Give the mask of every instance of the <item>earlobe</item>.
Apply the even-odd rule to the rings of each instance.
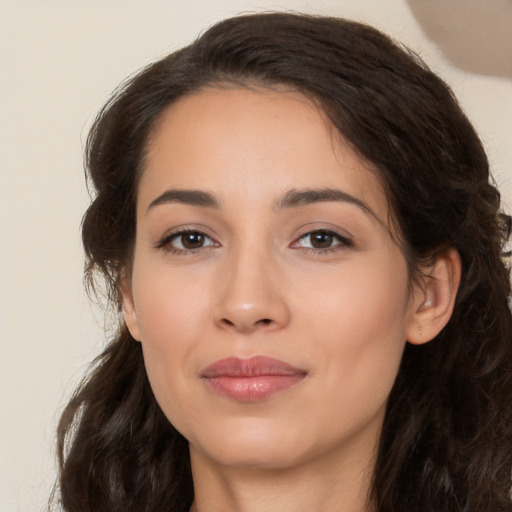
[[[408,322],[406,335],[409,342],[413,344],[422,344],[432,340],[447,324],[452,314],[461,276],[461,262],[459,253],[454,249],[450,249],[437,256],[433,265],[424,272],[425,276],[422,280],[422,287],[418,286],[414,293],[411,309],[411,314]]]
[[[141,339],[134,302],[131,283],[128,277],[122,277],[119,288],[122,299],[122,314],[126,325],[132,337],[137,341],[141,341]]]

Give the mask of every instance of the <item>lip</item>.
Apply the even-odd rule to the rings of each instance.
[[[207,383],[208,387],[216,393],[240,402],[255,402],[263,400],[295,386],[307,376],[307,372],[280,360],[263,356],[257,356],[247,359],[230,357],[216,361],[201,372],[202,379]]]

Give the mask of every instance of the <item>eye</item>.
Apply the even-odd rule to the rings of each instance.
[[[309,232],[303,235],[294,243],[292,247],[296,247],[317,252],[328,252],[346,247],[349,247],[353,245],[349,239],[331,230],[321,229]]]
[[[166,236],[161,241],[156,244],[156,248],[163,248],[169,251],[179,254],[181,253],[192,252],[202,249],[206,247],[215,246],[216,244],[213,239],[201,231],[195,230],[182,230]]]

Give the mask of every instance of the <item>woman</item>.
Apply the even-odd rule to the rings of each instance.
[[[500,256],[509,231],[480,141],[447,86],[416,57],[370,27],[339,19],[286,14],[261,14],[224,20],[203,34],[195,43],[153,64],[123,85],[100,113],[89,135],[86,164],[96,195],[83,220],[83,235],[90,284],[98,273],[106,279],[112,303],[123,312],[119,331],[66,408],[59,427],[61,503],[65,511],[316,511],[510,511],[512,354],[509,273]]]

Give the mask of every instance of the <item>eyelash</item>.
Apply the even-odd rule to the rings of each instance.
[[[350,239],[331,229],[315,229],[303,234],[294,241],[291,245],[292,248],[301,249],[304,253],[311,254],[317,254],[324,255],[348,248],[353,247],[354,243]],[[202,231],[195,229],[181,229],[181,230],[168,234],[155,244],[155,248],[164,250],[174,255],[179,255],[194,254],[206,248],[219,246],[212,238]],[[200,236],[213,242],[213,243],[199,247],[190,249],[183,249],[174,247],[170,244],[175,240],[187,234],[192,234]],[[301,241],[315,234],[320,234],[330,236],[337,242],[334,246],[324,248],[304,247],[293,247]]]
[[[200,247],[191,249],[183,249],[174,247],[171,245],[172,241],[181,237],[188,234],[193,234],[201,236],[205,238],[213,241],[213,239],[205,233],[197,229],[181,229],[181,230],[165,235],[160,241],[155,244],[155,248],[164,250],[172,254],[176,255],[193,254],[198,252],[202,250],[206,247],[215,246],[216,242],[210,245]]]
[[[302,247],[298,247],[304,252],[308,254],[319,254],[324,255],[348,248],[353,247],[353,242],[348,238],[333,230],[324,228],[322,229],[317,229],[309,231],[300,236],[292,245],[293,246],[297,244],[301,241],[316,234],[326,235],[332,237],[333,241],[338,242],[334,245],[326,248]]]

